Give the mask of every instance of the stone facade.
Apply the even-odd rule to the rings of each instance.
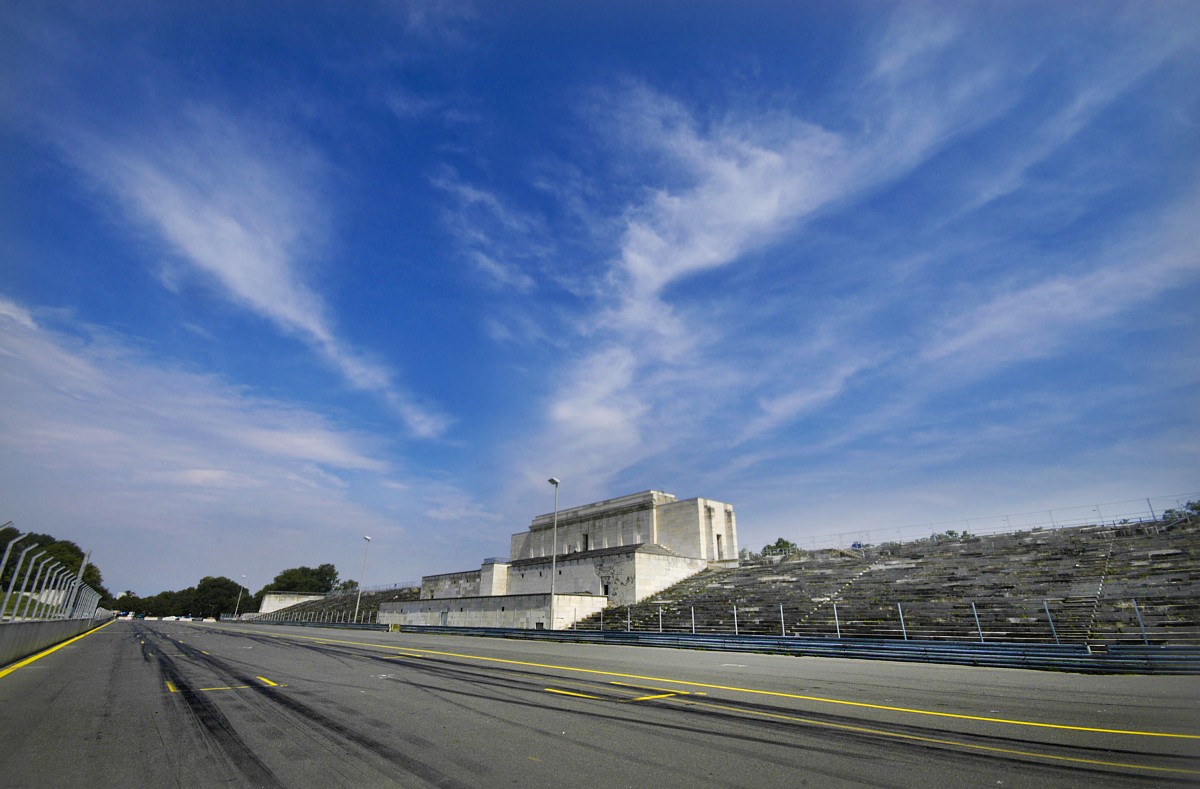
[[[674,495],[658,491],[646,491],[559,511],[556,524],[554,513],[535,516],[528,530],[512,536],[510,558],[486,559],[480,570],[425,576],[419,602],[393,604],[381,609],[381,620],[397,624],[438,624],[470,622],[473,626],[546,627],[553,566],[556,628],[564,627],[609,605],[631,605],[715,564],[736,564],[738,553],[736,521],[731,504],[700,498],[678,501]],[[563,598],[587,602],[567,606]],[[394,618],[384,620],[383,612]]]
[[[480,588],[481,570],[476,570],[425,576],[422,579],[420,599],[471,597],[480,595]]]
[[[431,599],[381,604],[377,621],[384,624],[465,627],[497,627],[531,629],[546,629],[549,618],[549,593]],[[606,599],[589,595],[570,595],[556,594],[555,629],[569,628],[573,622],[603,610],[607,605]]]
[[[736,560],[738,554],[735,516],[731,505],[701,498],[679,501],[671,494],[655,491],[639,493],[559,511],[557,518],[557,542],[559,555],[643,544],[658,544],[678,555],[718,561]],[[510,555],[513,560],[551,556],[555,542],[554,513],[535,517],[528,530],[511,536]]]
[[[266,592],[263,597],[258,613],[265,614],[305,602],[324,599],[326,595],[322,594],[310,594],[279,592]]]

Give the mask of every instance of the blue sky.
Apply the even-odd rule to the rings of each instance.
[[[1140,513],[1200,489],[1200,361],[1196,304],[1200,290],[1200,6],[1190,2],[886,3],[42,3],[17,0],[0,8],[0,515],[91,548],[112,591],[184,588],[205,575],[245,576],[255,590],[285,567],[335,562],[343,577],[358,577],[364,533],[373,536],[367,585],[474,567],[553,504],[547,476],[560,477],[562,507],[651,488],[734,503],[742,545],[934,524],[976,527]]]

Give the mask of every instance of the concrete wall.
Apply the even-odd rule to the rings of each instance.
[[[707,568],[708,562],[702,559],[674,556],[654,546],[632,546],[627,548],[561,556],[557,558],[555,588],[557,594],[581,594],[604,598],[612,605],[631,605]],[[509,568],[509,594],[532,594],[549,592],[551,563],[549,558],[516,562]]]
[[[636,569],[634,576],[636,583],[633,602],[638,602],[652,596],[687,578],[700,572],[709,566],[706,560],[688,557],[666,556],[647,553],[639,553],[635,555]]]
[[[558,513],[557,548],[560,555],[641,544],[659,544],[679,555],[718,561],[737,559],[738,549],[735,517],[731,504],[698,498],[678,502],[673,495],[657,491],[647,491],[565,510]],[[512,535],[510,556],[512,561],[549,556],[554,550],[554,518],[552,513],[540,515],[533,520],[528,531]]]
[[[622,604],[635,594],[633,579],[635,568],[633,557],[636,546],[625,549],[558,556],[555,565],[555,591],[559,594],[583,594],[601,597]],[[514,563],[509,570],[509,594],[528,594],[547,593],[550,589],[551,559],[547,557]]]
[[[307,594],[280,592],[266,592],[259,609],[260,614],[270,613],[294,605],[312,600],[320,600],[326,598],[325,594]]]
[[[428,625],[463,627],[500,627],[530,629],[548,626],[550,596],[546,594],[517,595],[453,598],[387,603],[380,605],[378,621],[385,624]],[[566,629],[575,621],[602,610],[607,603],[604,599],[586,595],[556,595],[555,614],[556,629]]]
[[[468,571],[427,576],[423,577],[420,595],[421,599],[473,597],[481,595],[481,570]]]
[[[487,560],[481,568],[478,595],[485,596],[504,595],[508,593],[508,579],[510,563],[498,560]]]
[[[72,638],[110,620],[78,619],[67,620],[25,621],[0,623],[0,667],[5,666]]]
[[[658,543],[680,556],[698,557],[713,561],[736,559],[738,555],[738,548],[735,516],[731,505],[708,499],[698,498],[661,505],[658,510]]]
[[[676,501],[673,495],[657,491],[647,491],[563,510],[558,513],[558,552],[562,554],[656,542],[656,510],[661,504]],[[554,519],[553,512],[535,517],[528,530],[511,536],[510,555],[512,560],[549,556],[553,551],[554,536],[553,531]]]

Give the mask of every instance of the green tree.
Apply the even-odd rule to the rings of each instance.
[[[762,553],[764,555],[788,555],[797,552],[799,549],[796,544],[780,536],[775,543],[764,546]]]
[[[64,567],[72,578],[77,574],[85,555],[83,550],[75,543],[67,540],[60,540],[49,534],[27,533],[22,540],[13,547],[13,551],[0,579],[0,588],[6,588],[16,570],[16,559],[25,548],[35,546],[27,556],[21,571],[23,578],[30,565],[30,556],[44,551],[37,561],[57,562]],[[101,595],[101,605],[106,606],[112,599],[111,593],[105,588],[99,568],[89,562],[84,572],[82,581]],[[12,527],[0,528],[0,545],[4,546],[21,533]],[[0,547],[0,555],[4,549]]]
[[[305,566],[287,569],[279,573],[272,582],[260,589],[254,596],[255,607],[261,607],[262,599],[267,592],[288,592],[304,594],[328,594],[338,584],[338,574],[334,565],[326,563],[314,568]]]
[[[236,582],[226,577],[203,577],[195,588],[194,603],[196,609],[192,613],[199,615],[216,617],[223,613],[233,613],[241,587]]]

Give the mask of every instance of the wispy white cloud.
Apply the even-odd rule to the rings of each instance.
[[[327,304],[311,283],[325,243],[328,221],[319,198],[325,166],[318,155],[271,124],[238,121],[209,108],[196,108],[149,131],[115,134],[57,127],[65,153],[103,189],[113,193],[135,221],[158,236],[174,254],[164,262],[163,281],[171,287],[193,272],[201,274],[224,295],[307,344],[354,388],[379,395],[395,408],[416,435],[431,438],[446,429],[447,418],[423,405],[394,383],[394,372],[346,345],[335,332]]]
[[[443,212],[443,220],[454,241],[487,285],[524,294],[533,290],[536,284],[534,274],[539,272],[553,247],[541,219],[502,200],[493,191],[465,182],[452,170],[445,170],[432,179],[432,185],[451,198],[451,202]]]
[[[0,296],[0,387],[5,393],[5,408],[0,411],[0,462],[6,506],[25,529],[48,530],[94,548],[110,582],[120,585],[137,576],[142,594],[187,585],[195,578],[179,579],[144,565],[156,551],[186,550],[194,572],[230,575],[236,568],[253,571],[260,584],[284,567],[339,559],[346,531],[376,534],[391,563],[380,580],[395,581],[402,566],[414,577],[426,547],[416,548],[401,537],[405,529],[416,529],[410,514],[440,519],[447,534],[463,541],[487,539],[471,530],[496,519],[455,484],[429,479],[388,459],[390,446],[373,436],[291,403],[256,396],[217,377],[149,357],[127,339],[86,324],[61,311],[33,310]],[[108,551],[108,541],[144,547],[133,553]],[[351,554],[338,563],[357,569]]]
[[[386,471],[369,438],[332,427],[321,416],[249,395],[200,373],[150,367],[115,338],[93,333],[78,341],[42,327],[21,309],[28,322],[8,318],[9,310],[0,319],[0,350],[8,361],[4,370],[8,395],[3,431],[7,442],[20,448],[28,462],[107,469],[120,475],[137,473],[146,478],[167,473],[178,484],[192,479],[207,486],[222,479],[256,479],[255,485],[303,471],[309,464],[340,471]]]
[[[940,279],[954,255],[971,257],[984,245],[988,256],[1030,255],[1028,240],[939,227],[917,256],[859,245],[857,254],[877,260],[878,275],[863,275],[856,294],[828,298],[835,269],[822,261],[800,258],[815,269],[814,294],[796,288],[805,278],[791,273],[779,292],[721,290],[730,282],[762,287],[782,242],[805,244],[805,229],[817,219],[847,217],[859,206],[939,157],[945,150],[1017,111],[1038,85],[1031,80],[1053,49],[1013,62],[1010,40],[991,41],[977,17],[901,12],[868,58],[854,105],[839,124],[815,122],[784,110],[695,109],[642,83],[625,83],[593,117],[624,168],[643,179],[624,191],[642,197],[619,208],[623,222],[606,277],[596,279],[592,315],[583,321],[582,346],[594,349],[556,374],[543,435],[523,464],[529,485],[539,482],[533,466],[575,470],[598,489],[632,469],[675,464],[681,453],[695,456],[697,469],[721,456],[722,448],[696,438],[724,436],[728,446],[748,444],[725,462],[750,470],[790,449],[762,446],[804,419],[837,423],[837,430],[814,434],[801,451],[809,461],[872,436],[890,435],[909,420],[926,421],[928,405],[974,376],[1077,347],[1114,318],[1191,279],[1196,241],[1187,235],[1189,205],[1147,233],[1134,224],[1113,227],[1100,260],[1071,259],[1071,251],[1042,250],[1006,275],[983,277],[963,291]],[[1071,141],[1179,48],[1133,58],[1137,44],[1062,84],[1066,102],[1040,108],[1021,125],[1025,135],[992,163],[991,178],[964,210],[978,210],[997,197],[1024,188],[1025,173]],[[768,334],[741,335],[751,321],[718,318],[722,313],[752,315],[768,306],[816,315],[812,321],[763,320],[754,325]],[[1025,432],[1006,415],[976,427],[987,445],[1015,444]],[[975,170],[942,183],[949,195],[980,172]],[[816,351],[796,353],[814,341],[805,331],[831,332]],[[935,216],[915,205],[909,210],[932,228]],[[758,266],[758,276],[738,279],[736,269]],[[715,292],[688,287],[703,274]],[[945,450],[951,457],[971,442]],[[796,456],[778,468],[795,469]]]
[[[954,316],[937,329],[933,340],[921,353],[921,359],[928,362],[953,361],[958,376],[970,368],[978,374],[1010,363],[1056,355],[1065,345],[1116,314],[1143,305],[1169,289],[1200,278],[1200,233],[1194,219],[1200,209],[1200,200],[1193,194],[1178,202],[1151,227],[1137,230],[1100,254],[1102,260],[1078,274],[1056,274],[1035,283],[989,294],[982,302]]]

